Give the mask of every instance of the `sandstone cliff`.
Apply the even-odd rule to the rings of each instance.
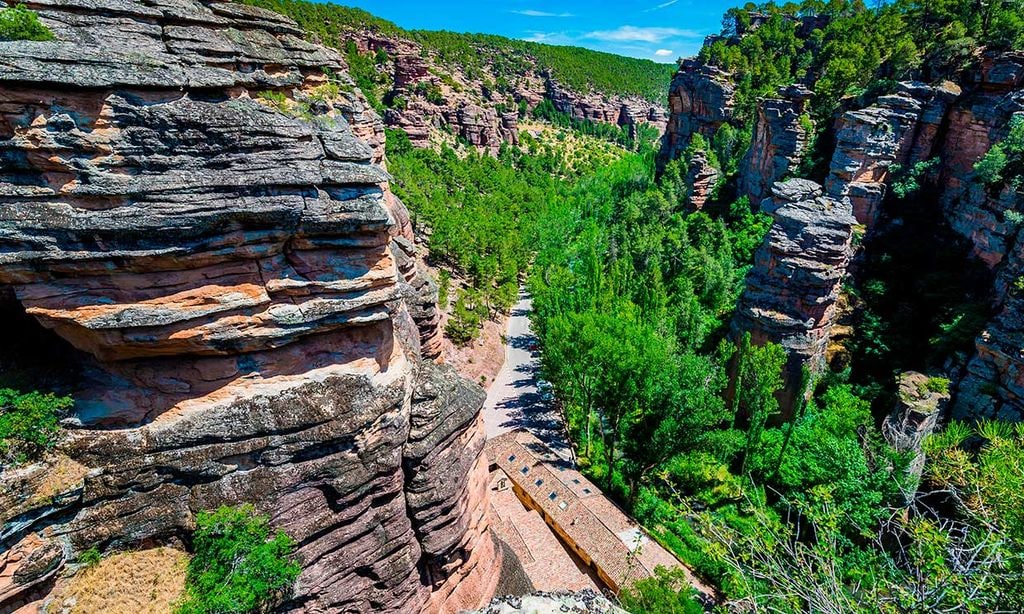
[[[785,412],[792,406],[799,389],[802,369],[806,364],[815,375],[824,371],[826,349],[836,317],[837,302],[851,254],[851,242],[856,221],[848,204],[823,195],[821,186],[808,180],[794,179],[773,185],[773,198],[763,200],[762,209],[773,216],[773,223],[767,236],[755,255],[754,266],[749,274],[732,323],[733,337],[750,331],[753,344],[761,344],[768,341],[779,343],[787,350],[788,359],[780,402]]]
[[[1019,280],[1024,278],[1024,256],[1019,227],[1006,212],[1024,212],[1024,196],[1011,185],[986,186],[976,179],[973,167],[994,143],[1005,136],[1012,116],[1024,114],[1024,54],[987,52],[956,81],[930,84],[906,82],[860,106],[850,98],[824,132],[828,145],[820,154],[829,162],[823,198],[850,212],[869,235],[886,213],[894,182],[905,179],[917,163],[929,162],[928,171],[915,179],[936,193],[949,226],[973,244],[973,255],[993,271],[995,282],[991,294],[996,317],[977,338],[974,355],[949,368],[963,371],[953,391],[953,415],[1024,420],[1024,323]],[[760,249],[733,324],[734,331],[754,330],[758,338],[782,343],[794,358],[786,375],[792,384],[803,363],[819,370],[834,318],[836,294],[852,254],[837,241],[821,252],[819,243],[800,245],[785,228],[813,228],[816,222],[806,218],[799,227],[787,222],[778,191],[761,206],[776,216],[775,224]],[[807,120],[800,120],[810,91],[802,84],[781,89],[778,97],[758,101],[749,146],[735,178],[738,193],[759,202],[775,182],[797,172],[808,147]],[[671,112],[659,159],[661,166],[685,153],[694,134],[710,139],[724,123],[734,123],[735,93],[729,74],[695,60],[684,62],[673,80],[669,98]],[[701,175],[690,173],[690,194],[701,192]]]
[[[407,212],[388,189],[381,122],[346,76],[344,61],[334,51],[306,42],[292,21],[261,9],[206,0],[38,0],[29,4],[58,38],[51,42],[0,43],[0,198],[0,295],[56,334],[83,376],[70,383],[77,404],[59,453],[78,469],[54,486],[49,467],[37,465],[0,474],[0,609],[43,594],[61,568],[91,546],[104,550],[186,542],[198,510],[251,501],[296,539],[303,570],[287,609],[295,611],[444,611],[479,605],[496,583],[496,552],[487,527],[479,388],[420,357],[436,350],[436,289],[415,269]]]
[[[480,74],[467,71],[445,60],[418,42],[395,35],[388,36],[365,29],[353,29],[344,34],[361,53],[381,58],[376,69],[388,76],[381,99],[388,105],[383,117],[388,126],[403,129],[415,146],[426,147],[444,138],[461,137],[482,151],[496,154],[503,143],[519,144],[518,122],[521,110],[529,112],[546,98],[561,112],[576,119],[628,127],[635,135],[636,125],[646,124],[656,128],[660,134],[664,129],[666,114],[659,104],[638,96],[613,96],[577,91],[562,85],[535,61],[526,58],[514,67],[515,74],[510,77],[501,75],[510,68],[490,65]]]

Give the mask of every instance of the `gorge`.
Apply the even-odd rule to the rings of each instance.
[[[1024,239],[1024,8],[1019,0],[993,1],[981,14],[969,0],[768,4],[728,10],[721,32],[676,66],[493,36],[405,29],[357,9],[291,0],[29,0],[0,10],[0,481],[0,612],[90,612],[84,584],[117,557],[177,552],[162,573],[178,584],[152,611],[423,612],[578,612],[823,611],[1017,611],[1024,606]],[[295,575],[276,588],[254,589],[259,607],[193,609],[213,511],[239,510],[266,525],[257,545],[280,539]],[[606,593],[547,594],[527,539],[542,530],[576,581]],[[484,408],[490,358],[507,346],[518,356],[499,377],[502,409]],[[128,574],[92,593],[147,595]],[[22,21],[17,39],[4,29],[11,14]],[[514,424],[528,433],[494,441]],[[521,334],[501,334],[510,315]],[[494,514],[496,500],[517,514]],[[642,567],[651,556],[672,565]]]

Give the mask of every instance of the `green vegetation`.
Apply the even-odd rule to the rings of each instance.
[[[388,131],[387,151],[390,171],[395,178],[393,189],[408,206],[418,226],[429,229],[429,249],[432,262],[454,272],[465,281],[465,286],[452,293],[451,277],[444,282],[446,300],[454,301],[453,315],[445,331],[455,343],[465,343],[475,338],[486,319],[508,311],[515,301],[521,276],[528,266],[537,244],[540,228],[550,206],[578,179],[607,161],[604,143],[580,141],[570,157],[560,145],[538,141],[525,133],[523,139],[528,152],[503,145],[497,158],[464,148],[458,153],[449,146],[438,152],[413,148],[405,134],[399,131]]]
[[[87,568],[95,566],[103,559],[102,554],[95,546],[85,551],[79,556],[78,561],[81,565]]]
[[[556,126],[582,134],[606,140],[633,151],[652,146],[658,136],[657,129],[647,124],[637,124],[635,134],[631,134],[629,126],[619,126],[601,122],[577,119],[556,109],[553,103],[548,99],[544,99],[533,109],[533,117],[546,121]]]
[[[43,24],[39,20],[37,15],[22,4],[18,4],[12,7],[0,9],[0,41],[46,41],[55,39],[52,32]]]
[[[815,94],[810,108],[819,130],[824,128],[843,97],[858,96],[864,101],[889,92],[898,80],[915,79],[929,81],[952,76],[972,60],[975,50],[982,45],[991,48],[1024,48],[1024,3],[1020,0],[995,0],[982,5],[972,0],[898,0],[869,7],[860,0],[805,0],[800,3],[748,3],[742,8],[730,9],[725,16],[722,37],[701,49],[700,59],[731,72],[737,88],[735,121],[742,133],[749,133],[758,97],[774,95],[777,88],[800,80],[808,81]],[[757,28],[751,28],[751,10],[768,16]],[[805,28],[802,19],[813,19]]]
[[[482,34],[465,34],[442,31],[408,31],[359,9],[303,0],[242,0],[246,3],[276,11],[292,18],[306,31],[325,44],[345,51],[354,78],[368,97],[374,100],[378,76],[366,69],[371,65],[381,64],[386,58],[369,55],[362,59],[346,44],[348,33],[355,30],[368,30],[389,36],[405,38],[419,43],[446,66],[458,69],[469,78],[480,79],[493,74],[495,91],[506,92],[527,73],[528,67],[535,65],[537,71],[547,71],[563,85],[581,92],[597,92],[609,95],[630,95],[641,96],[660,103],[664,101],[674,66],[575,47],[555,46]]]
[[[680,569],[668,570],[658,566],[653,577],[644,579],[623,590],[618,596],[621,605],[632,614],[700,614],[705,610],[695,598],[695,591],[690,585],[685,573]]]
[[[1010,121],[1008,133],[1006,137],[993,145],[989,150],[976,164],[974,168],[977,179],[983,183],[990,186],[1007,185],[1018,191],[1024,190],[1024,116],[1017,115]]]
[[[6,465],[17,465],[37,459],[56,445],[60,431],[60,420],[74,404],[71,398],[58,396],[51,393],[30,392],[22,393],[11,389],[0,389],[0,468]]]
[[[268,517],[257,514],[253,506],[247,504],[234,507],[225,506],[211,512],[203,512],[198,515],[193,543],[194,555],[188,565],[185,596],[175,609],[178,614],[241,614],[260,611],[268,611],[287,596],[301,569],[292,557],[296,542],[282,531],[272,532]]]

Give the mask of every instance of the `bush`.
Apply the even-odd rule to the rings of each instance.
[[[66,397],[58,397],[51,393],[44,394],[39,392],[22,393],[11,389],[0,389],[0,466],[11,464],[20,464],[36,459],[55,445],[60,429],[59,420],[73,404],[72,398]]]
[[[52,32],[40,22],[37,14],[20,4],[0,11],[0,41],[46,41],[55,39]]]
[[[682,569],[669,570],[658,566],[653,577],[643,579],[621,591],[619,599],[623,607],[633,614],[700,614],[705,610],[695,598],[695,592]]]
[[[79,558],[79,563],[86,568],[92,567],[98,564],[102,559],[102,555],[98,549],[94,547],[92,547],[81,554]]]
[[[199,513],[194,540],[194,555],[187,569],[185,597],[176,607],[177,614],[235,614],[269,610],[286,597],[302,568],[292,557],[295,541],[282,531],[272,532],[267,516],[257,514],[253,505],[246,504],[232,507],[223,506],[215,511]]]

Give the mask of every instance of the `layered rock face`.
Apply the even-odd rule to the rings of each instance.
[[[377,67],[391,76],[391,90],[385,97],[391,105],[384,114],[385,124],[404,130],[416,147],[428,147],[447,134],[464,139],[481,151],[496,155],[503,143],[519,145],[518,109],[521,101],[529,112],[547,98],[560,111],[576,119],[628,127],[634,135],[637,126],[645,124],[656,128],[660,134],[664,129],[666,114],[659,105],[641,97],[610,96],[576,91],[560,84],[527,57],[512,77],[507,91],[496,91],[492,85],[501,71],[494,69],[489,77],[465,74],[459,69],[445,64],[417,42],[364,30],[348,32],[350,39],[362,53],[385,52],[386,60]]]
[[[943,145],[944,152],[941,179],[944,210],[952,227],[972,242],[974,255],[995,271],[994,303],[999,313],[976,340],[976,353],[968,364],[966,375],[958,387],[952,412],[958,417],[982,417],[1024,421],[1024,299],[1015,284],[1024,274],[1024,243],[1021,239],[1021,228],[1006,216],[1008,211],[1024,212],[1024,195],[1008,184],[991,188],[977,181],[972,167],[992,146],[1006,135],[1012,117],[1024,114],[1024,53],[986,54],[978,67],[969,75],[968,92],[949,112],[949,126]]]
[[[933,87],[914,83],[900,83],[896,94],[881,97],[874,106],[845,113],[839,120],[836,131],[836,145],[825,187],[832,198],[849,200],[858,221],[870,228],[877,222],[894,166],[907,170],[915,163],[928,160],[936,149],[938,132],[949,105],[960,95],[960,88],[951,83]]]
[[[663,138],[658,162],[662,167],[667,161],[679,158],[688,147],[693,134],[698,133],[710,139],[723,124],[732,118],[733,113],[735,90],[731,75],[712,66],[705,65],[691,58],[683,62],[671,83],[668,97],[670,114]]]
[[[13,295],[25,311],[64,340],[86,375],[75,384],[76,409],[61,454],[82,471],[41,498],[40,467],[0,473],[0,549],[28,562],[0,594],[0,609],[43,589],[52,571],[90,547],[123,548],[188,540],[197,511],[250,501],[296,539],[303,569],[288,611],[445,611],[479,604],[486,594],[498,555],[488,534],[478,414],[483,392],[421,357],[436,337],[435,288],[416,271],[407,212],[387,187],[381,123],[349,81],[340,56],[307,42],[289,19],[244,5],[192,0],[132,0],[105,2],[39,0],[31,4],[58,41],[0,43],[0,195],[0,296]],[[324,67],[339,77],[337,88],[325,87]]]
[[[564,87],[552,78],[546,78],[546,97],[551,100],[556,109],[577,119],[629,127],[634,133],[638,124],[647,124],[658,130],[659,137],[664,131],[666,117],[663,109],[648,100],[637,97],[610,97],[597,94],[581,94]]]
[[[779,98],[762,101],[758,106],[751,145],[742,163],[739,179],[739,191],[750,198],[751,202],[756,203],[769,196],[773,184],[794,174],[799,167],[811,136],[808,129],[813,126],[804,111],[812,92],[802,85],[793,85],[779,90]]]
[[[816,374],[825,368],[825,355],[831,330],[835,320],[837,302],[851,254],[851,242],[856,222],[848,205],[823,195],[821,186],[808,180],[795,179],[773,185],[773,197],[762,202],[762,210],[774,216],[771,229],[756,253],[754,265],[747,278],[732,324],[733,338],[750,331],[753,344],[759,345],[769,341],[781,344],[787,350],[788,360],[784,374],[784,387],[779,396],[784,413],[789,411],[799,390],[802,369],[806,365]]]

